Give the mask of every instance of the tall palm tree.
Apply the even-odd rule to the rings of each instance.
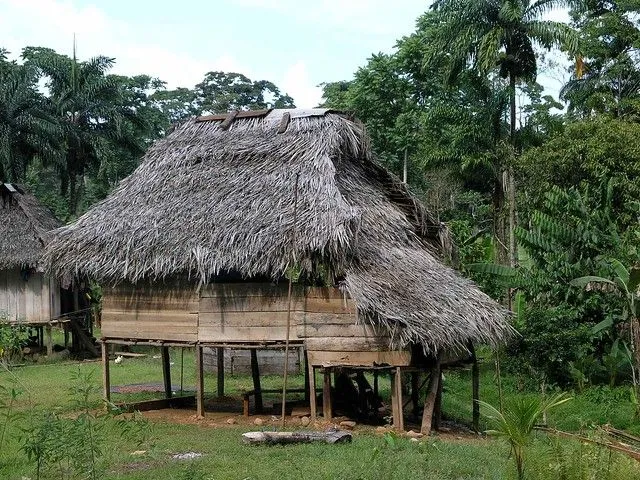
[[[473,68],[486,75],[495,72],[508,81],[510,114],[510,137],[512,145],[516,149],[516,87],[519,81],[534,81],[537,75],[536,45],[548,50],[557,46],[574,52],[577,48],[577,35],[567,24],[541,19],[545,14],[554,9],[581,3],[574,0],[437,0],[433,7],[440,17],[440,26],[433,40],[433,56],[445,54],[449,56],[448,80],[453,81],[464,69]],[[515,266],[517,259],[514,231],[515,223],[515,191],[512,168],[507,166],[506,178],[509,195],[509,215],[510,233],[509,237],[510,263]]]
[[[89,167],[99,165],[101,161],[108,157],[104,154],[110,149],[123,147],[135,151],[142,151],[144,146],[138,133],[146,128],[146,124],[134,108],[126,105],[123,88],[117,77],[105,75],[115,62],[111,58],[99,56],[84,62],[79,62],[74,54],[72,58],[57,53],[51,49],[27,47],[22,53],[26,65],[35,67],[47,80],[47,86],[53,113],[59,118],[64,142],[64,160],[59,166],[62,195],[68,195],[69,212],[72,217],[77,214],[82,193],[84,175]]]
[[[6,61],[5,52],[0,49],[0,181],[24,182],[28,165],[36,156],[45,162],[55,162],[59,157],[60,126],[56,118],[49,113],[46,100],[37,90],[38,73],[32,68]]]

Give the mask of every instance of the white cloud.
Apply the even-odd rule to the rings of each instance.
[[[286,70],[279,84],[281,91],[287,93],[295,99],[296,106],[302,108],[312,108],[317,106],[320,102],[322,94],[321,88],[313,86],[306,66],[303,61],[298,61]]]
[[[144,36],[134,25],[108,17],[99,7],[92,5],[81,7],[67,0],[0,0],[0,29],[3,33],[1,46],[9,49],[16,58],[24,46],[44,46],[52,48],[61,53],[72,54],[73,34],[76,34],[78,55],[81,59],[99,55],[107,55],[116,58],[116,64],[112,72],[125,75],[147,74],[158,77],[167,82],[169,88],[180,86],[191,87],[200,82],[207,71],[215,70],[249,72],[228,53],[211,58],[197,58],[163,45],[146,42]]]

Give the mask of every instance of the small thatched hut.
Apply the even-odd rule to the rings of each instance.
[[[103,295],[102,333],[104,342],[148,342],[166,345],[196,345],[201,359],[201,347],[269,347],[289,340],[306,348],[310,368],[377,367],[411,368],[435,363],[435,359],[467,352],[473,343],[497,343],[510,331],[504,310],[469,281],[441,261],[448,233],[397,178],[375,162],[362,124],[338,112],[318,109],[251,111],[201,117],[186,122],[150,149],[139,167],[112,194],[71,225],[59,229],[47,249],[47,260],[54,272],[61,275],[89,275],[111,286]],[[286,277],[297,279],[289,298]],[[325,414],[331,408],[325,387]],[[310,375],[312,392],[316,375]],[[311,396],[314,414],[315,395]]]
[[[51,325],[57,323],[61,316],[61,291],[59,283],[52,277],[44,274],[41,264],[41,257],[44,250],[44,234],[48,231],[58,228],[61,224],[46,207],[16,184],[5,183],[0,185],[0,318],[5,322],[37,327],[42,341],[42,329],[44,325],[48,333],[48,346],[51,350],[50,333]]]

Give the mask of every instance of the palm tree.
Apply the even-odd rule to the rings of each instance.
[[[46,100],[37,90],[38,73],[32,68],[6,61],[5,51],[0,50],[0,181],[24,182],[28,164],[37,156],[44,162],[56,161],[59,157],[60,126],[55,117],[48,113]]]
[[[100,165],[101,160],[108,158],[106,153],[110,150],[124,147],[133,151],[141,152],[144,148],[138,133],[146,128],[146,124],[134,108],[127,106],[124,98],[122,85],[115,76],[109,76],[105,74],[112,66],[115,60],[102,56],[96,57],[84,62],[79,62],[74,54],[72,58],[57,53],[51,49],[27,47],[22,53],[26,65],[36,67],[47,80],[47,86],[53,113],[60,119],[64,144],[64,160],[58,167],[63,195],[68,195],[69,212],[72,217],[77,214],[82,193],[84,176],[88,167]]]
[[[464,69],[473,68],[486,75],[494,71],[508,81],[510,114],[510,136],[512,147],[516,149],[516,87],[519,82],[536,80],[537,72],[536,46],[548,49],[559,47],[573,51],[577,50],[577,35],[567,24],[541,19],[544,14],[556,8],[574,5],[581,2],[568,0],[439,0],[432,5],[441,18],[440,27],[433,41],[433,57],[446,51],[449,59],[448,81],[453,81]],[[509,198],[509,215],[510,233],[509,237],[510,263],[515,266],[517,259],[514,230],[515,226],[515,191],[512,167],[508,166],[505,176]]]

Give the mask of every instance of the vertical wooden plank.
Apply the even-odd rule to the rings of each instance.
[[[250,349],[251,357],[251,366],[252,376],[254,388],[255,409],[257,414],[263,413],[263,403],[261,385],[260,380],[259,367],[257,357],[257,353],[256,349]]]
[[[305,349],[301,348],[303,356],[303,363],[304,367],[303,371],[305,374],[304,388],[305,396],[305,401],[309,401],[311,396],[310,385],[310,377],[308,373],[309,369],[309,364],[307,354]]]
[[[424,406],[421,428],[421,433],[428,436],[431,432],[432,426],[432,418],[437,394],[438,386],[440,379],[440,359],[439,356],[435,364],[431,369],[429,382],[427,390],[427,394]]]
[[[330,421],[332,418],[331,379],[331,368],[325,367],[323,377],[323,416],[325,421]]]
[[[392,384],[392,408],[394,429],[400,431],[404,431],[403,405],[402,388],[402,375],[400,367],[396,367],[392,372],[391,378]]]
[[[217,350],[217,394],[218,398],[224,397],[224,350],[222,347],[218,347]]]
[[[307,373],[309,385],[309,389],[310,395],[309,399],[310,405],[310,412],[311,420],[315,421],[317,417],[317,401],[316,392],[315,371],[315,367],[308,362],[307,363]]]
[[[51,325],[47,325],[45,328],[46,334],[46,346],[47,356],[51,356],[53,352],[52,328],[52,326]]]
[[[196,364],[196,403],[197,415],[200,419],[204,417],[204,380],[203,357],[203,347],[199,345],[195,348]]]
[[[479,396],[479,366],[474,346],[470,343],[470,348],[472,364],[472,412],[472,423],[473,429],[477,432],[479,432],[480,413]]]
[[[103,398],[109,403],[111,398],[110,383],[109,357],[108,346],[105,342],[101,342],[102,363],[103,371]]]
[[[164,347],[164,345],[161,349],[162,364],[163,374],[164,387],[165,391],[165,398],[170,399],[172,396],[172,389],[170,367],[170,358],[169,347]]]
[[[443,385],[442,378],[442,374],[440,371],[438,381],[438,388],[436,394],[433,417],[433,421],[432,423],[433,427],[437,432],[440,428],[442,416],[442,391]]]

